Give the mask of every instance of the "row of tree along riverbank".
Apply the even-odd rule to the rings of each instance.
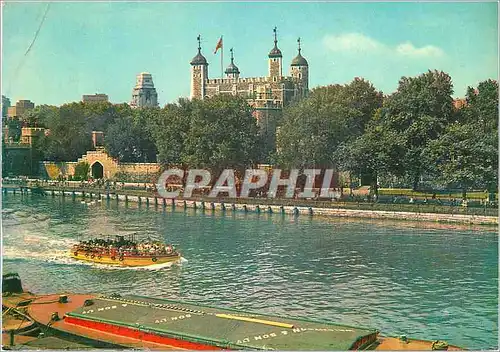
[[[357,78],[345,85],[335,84],[314,88],[306,98],[287,106],[272,124],[277,126],[275,146],[265,143],[251,108],[244,97],[222,95],[202,100],[181,99],[162,108],[132,109],[127,105],[71,103],[58,107],[41,105],[20,118],[28,125],[43,127],[49,130],[34,143],[32,157],[56,162],[75,161],[92,147],[91,131],[103,131],[106,151],[121,162],[159,162],[162,166],[177,165],[191,169],[209,169],[215,174],[224,169],[244,170],[258,164],[269,164],[282,169],[333,169],[350,173],[352,181],[361,178],[363,184],[371,183],[374,194],[378,194],[378,187],[410,187],[415,190],[421,187],[461,189],[464,197],[471,189],[487,189],[494,193],[498,187],[498,81],[488,80],[457,94],[466,98],[462,101],[455,101],[451,77],[444,72],[430,71],[415,77],[402,77],[395,93],[385,95],[366,80]],[[19,139],[21,121],[9,121],[9,132],[18,131],[14,139]],[[4,163],[4,174],[8,174],[10,166]]]

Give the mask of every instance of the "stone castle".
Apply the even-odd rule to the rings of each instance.
[[[309,69],[307,60],[301,55],[300,38],[298,40],[298,53],[291,63],[289,76],[283,76],[283,56],[281,51],[278,47],[278,42],[276,28],[274,28],[274,46],[268,54],[268,75],[263,77],[252,77],[246,78],[240,77],[239,67],[235,66],[233,52],[231,48],[231,62],[225,71],[226,77],[218,79],[209,79],[208,62],[201,52],[201,39],[198,35],[198,53],[191,61],[191,99],[202,99],[220,94],[229,94],[244,97],[254,109],[254,114],[262,133],[270,138],[270,144],[274,143],[276,128],[276,120],[284,107],[293,101],[308,96]]]

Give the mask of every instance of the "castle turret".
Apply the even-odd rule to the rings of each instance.
[[[191,67],[191,99],[195,98],[199,99],[203,99],[205,96],[205,82],[208,78],[208,64],[206,59],[201,53],[201,38],[200,34],[197,38],[198,42],[198,52],[196,56],[190,61]]]
[[[151,73],[143,72],[137,75],[136,81],[136,85],[133,90],[132,97],[132,101],[130,105],[133,107],[154,107],[158,106],[156,88],[155,90]]]
[[[239,76],[240,72],[238,68],[234,63],[233,48],[230,49],[231,57],[231,62],[225,71],[227,78],[231,78],[235,79],[239,78]]]
[[[291,76],[298,80],[303,90],[302,95],[305,95],[308,89],[308,79],[309,75],[308,68],[308,62],[301,54],[300,38],[297,39],[298,45],[298,55],[292,60],[291,65]]]
[[[268,56],[269,58],[269,76],[274,78],[272,79],[275,80],[280,77],[282,77],[282,54],[280,50],[277,46],[277,30],[276,26],[273,30],[274,34],[274,46],[272,50],[270,52]]]

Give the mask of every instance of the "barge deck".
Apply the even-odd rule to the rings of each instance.
[[[444,346],[435,345],[430,341],[381,337],[378,330],[334,324],[330,323],[231,310],[183,302],[138,296],[126,296],[78,295],[68,294],[43,296],[33,301],[28,308],[29,315],[40,324],[48,327],[61,335],[68,335],[79,338],[87,343],[95,342],[98,347],[111,346],[120,348],[211,350],[221,349],[288,350],[353,350],[366,349],[389,350],[429,350]],[[459,350],[457,346],[447,346],[447,350]]]

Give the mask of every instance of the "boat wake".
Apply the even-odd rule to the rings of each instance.
[[[130,267],[125,267],[108,265],[102,264],[90,263],[86,263],[95,268],[106,270],[121,270],[144,271],[152,271],[159,270],[171,267],[175,265],[180,266],[184,263],[187,263],[187,260],[181,256],[181,259],[177,261],[158,264],[154,264],[146,266]]]
[[[29,260],[52,261],[56,261],[60,258],[64,258],[67,254],[66,250],[61,249],[64,248],[69,248],[74,241],[66,238],[53,238],[39,234],[34,233],[35,230],[25,228],[16,233],[14,238],[4,239],[2,250],[2,255],[4,259],[11,260]]]
[[[119,270],[146,271],[144,270],[151,271],[159,270],[169,268],[175,265],[180,266],[184,263],[188,263],[188,260],[182,257],[177,261],[158,264],[154,264],[146,266],[135,267],[117,266],[95,263],[77,260],[69,257],[63,258],[64,259],[59,258],[58,262],[70,265],[83,265],[98,269],[105,270]]]

